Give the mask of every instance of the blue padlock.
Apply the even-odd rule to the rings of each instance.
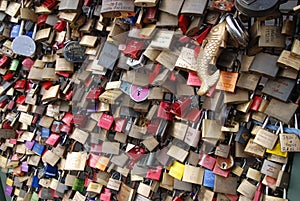
[[[33,34],[33,32],[32,31],[28,31],[28,33],[27,31],[25,35],[31,38],[32,38]]]
[[[11,29],[10,36],[10,38],[16,38],[19,34],[20,29],[20,25],[18,24],[14,25],[13,25]]]
[[[50,129],[43,127],[42,126],[41,137],[44,138],[49,138],[50,134]]]
[[[43,154],[45,147],[45,146],[40,144],[37,142],[35,142],[33,147],[32,150],[32,151],[38,155],[42,156],[41,155]]]
[[[203,186],[211,188],[214,188],[214,185],[215,175],[212,170],[205,169],[204,171]]]
[[[133,25],[134,25],[136,21],[136,17],[134,16],[133,16],[126,18],[122,18],[121,21],[126,24]]]
[[[34,175],[32,179],[31,187],[35,188],[39,188],[40,187],[39,182],[38,173],[38,169],[35,169]]]
[[[44,167],[44,172],[43,172],[45,177],[48,178],[53,178],[57,176],[58,172],[58,168],[56,166],[52,166],[48,164]]]

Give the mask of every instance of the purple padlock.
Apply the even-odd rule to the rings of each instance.
[[[26,149],[27,147],[30,151],[35,143],[34,139],[33,141],[26,141],[25,143]]]
[[[26,161],[24,161],[23,163],[22,161],[21,170],[23,172],[28,172],[29,170],[29,166],[28,166]]]
[[[6,185],[5,193],[6,195],[11,196],[13,191],[13,187],[8,185]]]

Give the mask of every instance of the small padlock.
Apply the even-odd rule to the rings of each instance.
[[[116,172],[115,171],[109,179],[107,184],[107,188],[111,189],[112,190],[119,191],[121,185],[122,179],[122,175],[120,173]]]

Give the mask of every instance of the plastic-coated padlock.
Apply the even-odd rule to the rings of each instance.
[[[57,31],[57,32],[61,32],[62,31],[66,28],[67,24],[65,21],[60,20],[58,21],[57,22],[53,27],[53,29]]]
[[[39,188],[40,187],[39,182],[38,173],[38,169],[35,169],[34,175],[32,179],[31,187],[34,188]]]
[[[56,5],[57,1],[55,0],[48,0],[44,1],[42,5],[46,7],[50,10]]]

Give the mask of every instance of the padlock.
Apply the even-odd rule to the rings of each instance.
[[[118,172],[114,172],[108,182],[107,187],[107,188],[117,191],[119,191],[121,185],[122,175],[121,176]],[[119,177],[119,179],[116,178]]]
[[[77,192],[82,192],[84,189],[84,179],[82,178],[80,178],[80,172],[78,172],[78,177],[76,177],[72,186],[72,190],[79,191]]]
[[[267,95],[271,96],[285,102],[287,101],[295,85],[295,84],[294,80],[283,78],[279,78],[272,80],[268,80],[263,89],[262,92]]]
[[[38,188],[41,186],[38,184],[39,180],[37,173],[38,175],[38,169],[35,169],[32,180],[31,187],[34,188]]]
[[[249,69],[249,71],[261,74],[272,77],[275,77],[277,74],[279,69],[277,65],[276,64],[278,57],[274,55],[272,55],[265,53],[260,53],[256,55]],[[268,67],[265,66],[272,66],[272,68]]]
[[[201,168],[197,167],[187,164],[185,164],[183,177],[182,180],[182,181],[197,184],[202,184],[203,180],[204,172],[204,168]]]
[[[266,187],[265,194],[263,194],[262,199],[264,201],[272,201],[270,200],[279,201],[285,201],[289,200],[287,198],[286,192],[283,193],[282,198],[277,197],[269,195],[267,194],[269,194],[269,190],[268,187]]]
[[[184,140],[184,142],[188,144],[193,147],[197,147],[200,139],[200,131],[199,129],[201,125],[202,121],[200,119],[199,122],[197,124],[193,123],[191,127],[190,125],[187,129],[186,134]]]
[[[245,123],[241,123],[241,126],[240,124],[239,129],[235,137],[235,141],[245,145],[251,136],[250,134],[251,134],[249,129],[246,127]]]
[[[31,56],[35,53],[36,47],[35,41],[32,39],[35,38],[37,28],[37,24],[35,24],[34,30],[32,36],[32,38],[28,36],[24,35],[22,35],[23,33],[24,25],[25,21],[23,20],[22,19],[21,23],[18,36],[13,40],[12,45],[12,49],[14,53],[19,55],[26,56]],[[25,44],[27,45],[24,45]]]
[[[124,55],[128,57],[130,57],[134,59],[138,60],[139,58],[140,57],[145,45],[142,41],[132,40],[130,40],[126,46],[125,50],[123,50]]]
[[[171,104],[170,108],[170,112],[175,115],[181,117],[185,115],[188,110],[189,107],[192,102],[191,98],[189,97],[181,97],[181,98],[177,100],[173,103]]]
[[[212,119],[208,119],[208,111],[205,111],[205,115],[202,124],[202,137],[203,139],[208,138],[218,139],[222,139],[224,138],[224,134],[221,131],[221,126],[217,121]]]
[[[224,158],[228,158],[228,157],[230,153],[230,148],[233,136],[233,132],[230,136],[230,138],[228,142],[228,145],[220,144],[216,147],[215,154],[217,156],[223,157]]]
[[[173,195],[174,199],[171,201],[184,201],[183,198],[188,194],[185,192],[180,193],[177,197],[176,195],[175,198]],[[175,193],[175,192],[174,191],[174,193]]]
[[[245,178],[238,187],[237,192],[241,193],[243,195],[249,199],[253,200],[256,190],[257,190],[257,186],[256,186],[247,180]]]
[[[137,189],[137,193],[144,196],[144,197],[149,198],[151,197],[153,192],[152,191],[151,187],[152,183],[152,180],[150,180],[149,185],[141,182],[140,184],[139,182],[139,185]],[[143,181],[146,182],[148,181]]]
[[[227,92],[231,92],[231,93],[235,92],[235,89],[239,73],[238,75],[238,73],[240,66],[236,66],[233,72],[225,71],[221,71],[220,74],[220,78],[218,82],[217,81],[216,89],[222,90]]]
[[[273,149],[278,138],[278,135],[274,134],[273,133],[266,130],[265,129],[266,126],[269,120],[269,118],[267,117],[262,127],[263,128],[260,128],[254,139],[254,142],[264,147],[269,149]],[[267,139],[269,140],[266,140]]]
[[[287,164],[284,164],[282,167],[282,168],[279,173],[276,183],[276,186],[282,188],[286,191],[288,188],[290,180],[290,174],[287,170],[286,172],[287,166]]]

